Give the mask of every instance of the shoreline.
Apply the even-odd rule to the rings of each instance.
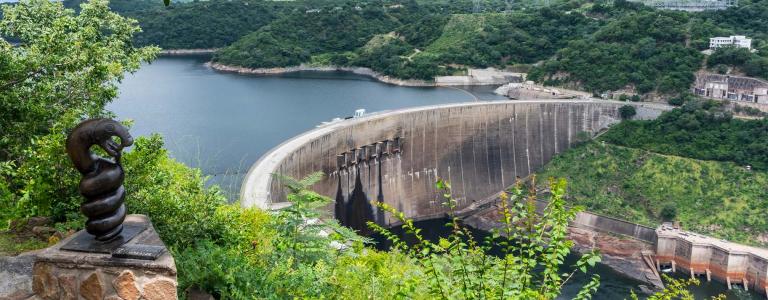
[[[159,56],[175,56],[198,55],[213,54],[220,49],[218,48],[202,48],[198,49],[164,49],[159,52]]]
[[[241,74],[260,75],[277,75],[296,72],[307,71],[332,72],[339,71],[348,72],[359,75],[367,76],[384,83],[400,86],[421,87],[433,87],[437,86],[434,82],[430,82],[422,80],[413,80],[399,79],[381,74],[369,68],[363,67],[350,67],[328,66],[312,66],[304,64],[298,66],[269,68],[250,68],[234,66],[211,62],[207,62],[205,65],[217,71]]]

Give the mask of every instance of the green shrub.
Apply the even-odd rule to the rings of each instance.
[[[10,189],[9,183],[5,180],[0,180],[0,207],[5,208],[0,211],[0,230],[2,230],[9,226],[8,221],[16,216],[15,209],[15,196]],[[12,162],[0,162],[0,179],[9,178],[13,176],[14,168]]]
[[[574,146],[582,145],[592,140],[592,135],[590,132],[584,131],[579,131],[576,135],[574,143]]]
[[[426,283],[431,297],[445,299],[555,299],[560,295],[562,286],[577,272],[587,273],[588,269],[601,260],[596,252],[584,254],[577,262],[570,273],[561,273],[562,264],[574,243],[567,239],[569,222],[574,219],[579,207],[568,209],[564,198],[566,181],[552,179],[550,184],[551,196],[545,209],[537,213],[534,189],[518,184],[507,193],[502,193],[499,209],[501,228],[492,230],[492,235],[479,244],[454,214],[457,202],[451,195],[451,185],[439,179],[435,187],[446,197],[443,205],[449,209],[450,222],[446,226],[452,229],[451,235],[436,242],[428,241],[420,234],[421,229],[415,227],[413,221],[404,217],[403,213],[384,203],[378,201],[377,206],[391,214],[401,222],[406,232],[416,239],[415,244],[409,245],[386,229],[372,222],[367,223],[370,227],[390,240],[396,249],[411,256],[425,272],[428,279]],[[588,283],[583,286],[575,299],[590,299],[599,285],[599,276],[595,274]],[[502,253],[497,257],[488,253],[496,246]]]
[[[212,294],[218,299],[251,299],[255,297],[260,298],[270,296],[261,288],[267,279],[269,272],[257,266],[250,264],[247,257],[227,247],[214,244],[210,241],[204,240],[193,246],[176,253],[175,258],[177,265],[179,289],[182,294],[188,287],[194,287]]]
[[[620,117],[625,120],[630,119],[636,115],[636,110],[634,106],[629,105],[625,105],[619,108]]]
[[[216,215],[217,209],[228,203],[217,187],[205,188],[205,181],[199,169],[192,169],[169,158],[159,135],[154,135],[148,138],[137,138],[131,152],[125,153],[122,159],[126,174],[125,186],[127,195],[126,204],[129,212],[147,215],[169,246],[184,245],[196,240],[220,240],[225,220],[217,220]]]
[[[682,97],[672,97],[667,100],[668,104],[676,106],[680,106],[684,104],[685,103],[685,99]]]
[[[673,221],[677,215],[677,210],[676,206],[669,204],[663,207],[660,213],[660,218],[665,221]]]
[[[73,168],[69,159],[63,151],[66,137],[63,133],[54,133],[33,139],[29,148],[24,150],[21,158],[22,162],[16,170],[10,181],[17,190],[16,200],[13,206],[8,207],[13,209],[12,218],[21,218],[33,216],[49,216],[58,222],[63,222],[73,218],[79,218],[79,210],[80,204],[83,200],[77,189],[81,175]]]

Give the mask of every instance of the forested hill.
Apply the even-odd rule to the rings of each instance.
[[[553,85],[575,83],[589,91],[605,91],[629,88],[641,93],[656,91],[663,93],[675,93],[686,89],[694,80],[693,72],[701,68],[705,57],[699,52],[708,48],[710,37],[746,34],[755,39],[752,44],[760,50],[757,55],[744,50],[744,60],[722,60],[725,64],[739,68],[745,68],[747,60],[754,69],[747,75],[768,78],[768,49],[765,42],[768,32],[768,1],[760,0],[724,11],[696,13],[661,11],[641,7],[637,4],[617,1],[613,7],[595,5],[586,11],[587,16],[605,19],[605,25],[590,36],[570,44],[531,73],[531,79]],[[715,53],[714,57],[732,49],[724,49]]]
[[[701,13],[662,11],[627,1],[594,1],[586,0],[560,1],[546,7],[535,5],[541,1],[517,1],[513,5],[501,0],[485,0],[474,6],[474,1],[360,0],[300,0],[296,1],[218,0],[177,3],[165,8],[158,0],[113,0],[111,6],[122,14],[138,19],[144,31],[135,38],[139,45],[155,44],[165,48],[224,48],[212,58],[218,63],[251,68],[287,67],[303,64],[369,67],[378,72],[398,78],[430,80],[439,75],[461,74],[469,67],[497,67],[529,72],[531,79],[547,84],[577,88],[593,92],[627,90],[639,93],[677,94],[689,89],[696,71],[705,67],[711,70],[768,78],[768,0],[741,1],[740,7],[727,10]],[[745,34],[753,38],[757,52],[725,50],[716,52],[708,63],[701,51],[707,48],[709,37]],[[73,6],[80,0],[67,0],[68,5]]]
[[[337,7],[358,7],[368,10],[401,4],[414,8],[416,1],[368,0],[309,0],[287,1],[252,0],[213,0],[201,1],[195,0],[173,1],[167,8],[161,0],[110,0],[111,9],[121,14],[138,20],[144,32],[136,35],[136,40],[139,45],[156,45],[166,49],[217,48],[228,45],[240,38],[268,24],[281,16],[302,17],[295,12],[304,12],[316,9],[327,12]],[[446,14],[471,12],[474,8],[472,0],[459,0],[443,1],[425,0],[431,10]],[[498,11],[509,8],[505,0],[484,0],[483,11]],[[63,0],[65,7],[76,9],[86,0]],[[520,3],[513,7],[523,7]]]
[[[552,8],[523,11],[480,13],[442,13],[433,7],[412,3],[407,5],[376,7],[335,7],[327,10],[294,12],[251,34],[218,53],[213,60],[226,64],[255,68],[294,65],[305,63],[364,66],[394,77],[407,78],[431,79],[435,76],[454,73],[463,66],[503,66],[518,63],[532,63],[549,57],[572,40],[588,35],[597,28],[597,22],[578,14],[569,14],[564,10]]]
[[[241,0],[230,1],[220,0],[183,3],[174,3],[166,8],[161,0],[111,0],[110,7],[121,14],[138,20],[143,31],[134,37],[138,45],[157,45],[166,49],[220,48],[228,45],[236,41],[243,36],[258,29],[271,22],[285,7],[284,2]],[[83,0],[64,0],[65,6],[77,8]]]

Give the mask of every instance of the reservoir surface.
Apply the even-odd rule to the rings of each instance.
[[[158,133],[162,135],[167,147],[174,158],[190,166],[201,168],[204,174],[211,176],[213,182],[221,185],[231,199],[236,198],[245,172],[260,156],[287,139],[334,118],[352,116],[356,109],[365,109],[368,113],[409,107],[472,101],[476,99],[503,100],[501,96],[493,94],[494,87],[480,87],[468,89],[425,87],[403,87],[381,83],[369,77],[342,72],[299,72],[276,76],[251,76],[217,72],[204,65],[207,57],[161,57],[151,64],[145,65],[135,74],[127,75],[121,84],[119,97],[107,107],[121,119],[131,119],[135,122],[130,132],[136,136]]]
[[[274,76],[249,76],[217,72],[205,66],[206,57],[162,57],[150,64],[145,65],[135,74],[127,75],[121,84],[119,97],[107,107],[122,120],[129,119],[134,121],[131,131],[134,136],[161,133],[172,156],[189,166],[201,168],[204,174],[211,176],[213,183],[220,184],[231,199],[236,199],[245,171],[264,153],[286,140],[333,118],[351,116],[356,109],[366,109],[368,113],[409,107],[472,101],[477,99],[507,101],[492,93],[494,87],[463,88],[403,87],[385,84],[368,77],[340,72],[303,72]],[[639,291],[638,283],[601,265],[595,270],[603,279],[595,299],[627,299],[631,290]],[[694,289],[697,299],[726,292],[729,299],[762,299],[753,294],[727,291],[723,283],[706,283]],[[571,299],[589,278],[577,275],[564,289],[563,299]],[[443,227],[436,221],[419,222],[426,229]]]

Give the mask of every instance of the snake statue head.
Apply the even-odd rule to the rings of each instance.
[[[111,156],[117,158],[121,156],[122,149],[131,146],[133,143],[133,139],[127,129],[119,123],[115,121],[106,119],[102,119],[101,122],[98,122],[92,132],[94,135],[93,140],[97,142],[100,147]],[[113,137],[118,137],[120,140],[120,144],[114,141]]]
[[[110,156],[114,158],[119,162],[122,149],[132,145],[134,141],[127,128],[117,121],[109,119],[91,119],[83,122],[74,128],[67,139],[67,151],[73,163],[80,173],[87,174],[93,172],[99,157],[90,151],[92,145],[97,145],[105,151]],[[120,138],[120,142],[115,142],[114,137]]]

